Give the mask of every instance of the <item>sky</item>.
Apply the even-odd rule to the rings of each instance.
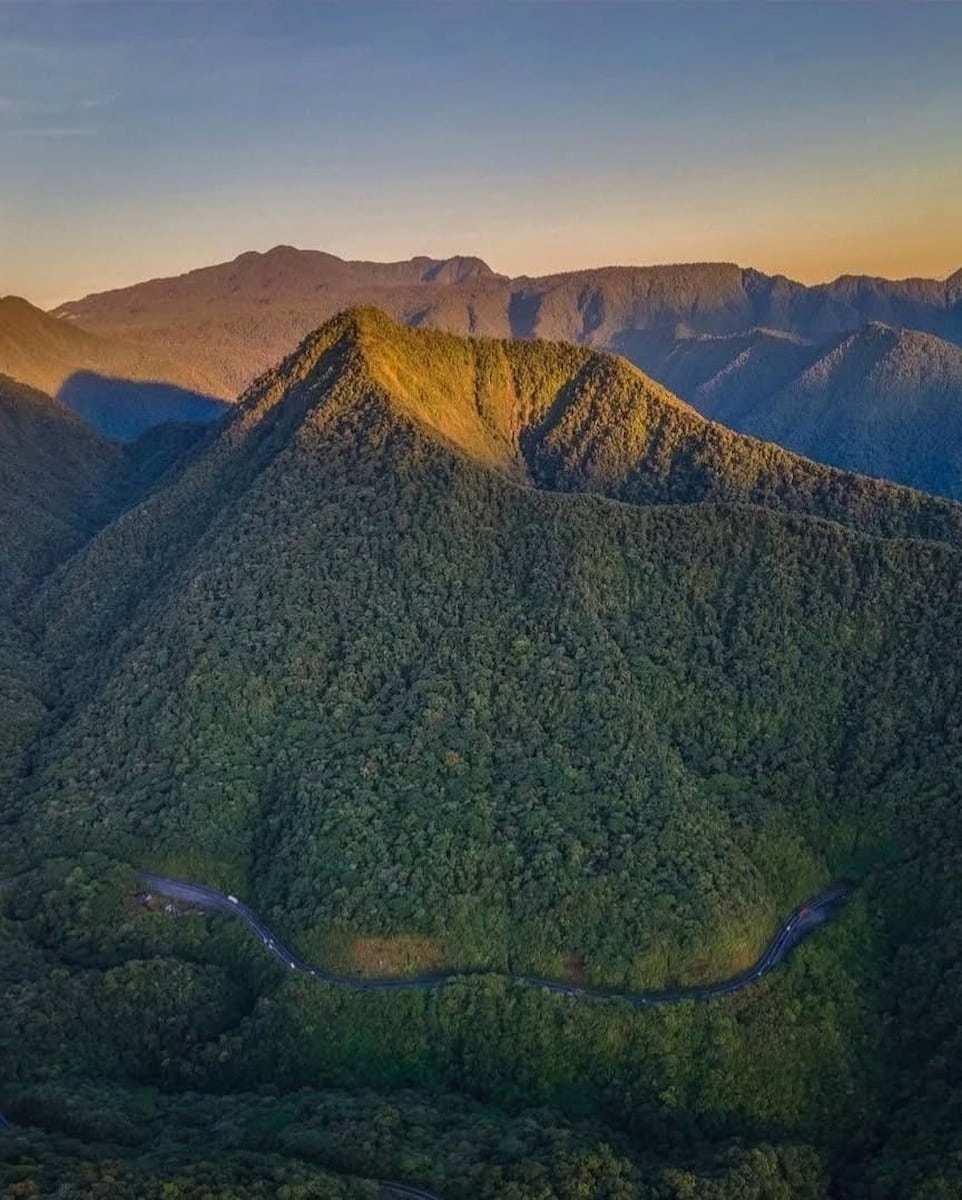
[[[0,0],[0,294],[20,294],[45,307],[93,291],[183,271],[282,243],[368,260],[476,253],[504,273],[534,275],[588,266],[724,260],[813,282],[848,273],[945,277],[962,264],[962,4],[901,0],[645,2],[593,0],[453,0],[328,3],[311,0]]]

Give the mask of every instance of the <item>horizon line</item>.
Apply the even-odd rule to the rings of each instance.
[[[319,254],[346,264],[394,265],[422,260],[433,263],[445,263],[457,259],[475,260],[487,268],[495,278],[510,282],[545,279],[607,271],[656,270],[689,267],[732,267],[742,271],[753,271],[773,279],[783,279],[804,288],[827,287],[847,279],[868,279],[896,283],[924,282],[929,283],[946,283],[962,271],[962,265],[948,270],[944,276],[926,275],[906,275],[896,277],[868,272],[844,271],[833,277],[808,283],[780,271],[766,271],[751,265],[744,265],[733,259],[697,259],[656,262],[613,262],[569,268],[537,274],[522,273],[513,275],[498,271],[480,254],[459,252],[441,257],[422,253],[399,259],[347,258],[319,247],[301,246],[280,242],[264,250],[246,249],[229,258],[206,263],[177,272],[138,278],[130,282],[88,291],[51,304],[37,303],[20,294],[11,293],[1,296],[1,300],[20,299],[48,313],[88,298],[125,290],[153,282],[186,278],[190,275],[228,265],[250,256],[263,258],[278,251],[288,250],[301,254]]]

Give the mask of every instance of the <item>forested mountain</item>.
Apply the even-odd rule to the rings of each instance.
[[[1,875],[24,873],[0,923],[0,1102],[20,1122],[66,1133],[58,1161],[43,1160],[45,1187],[97,1144],[117,1145],[126,1195],[174,1185],[145,1150],[161,1128],[177,1147],[180,1175],[255,1196],[267,1177],[294,1186],[306,1161],[334,1172],[328,1195],[364,1194],[344,1174],[423,1180],[441,1195],[658,1197],[947,1197],[960,1189],[958,1101],[950,1093],[962,1011],[956,956],[962,916],[959,683],[962,673],[962,554],[958,505],[820,466],[713,425],[623,361],[572,345],[474,340],[400,327],[378,312],[352,311],[330,321],[251,387],[222,423],[167,466],[144,500],[107,526],[42,585],[23,620],[47,674],[50,717],[17,787],[4,793]],[[222,885],[252,901],[300,952],[352,972],[390,973],[456,963],[481,974],[436,992],[344,993],[270,967],[233,926],[136,907],[133,865]],[[787,909],[844,874],[861,884],[843,919],[800,948],[788,966],[732,1000],[648,1010],[583,1004],[514,985],[486,972],[531,973],[636,987],[720,978],[750,962]]]
[[[818,460],[956,498],[962,498],[962,347],[930,335],[871,322],[854,332],[815,345],[763,329],[733,336],[651,340],[637,356],[651,373],[709,417],[753,436],[769,439]]]
[[[55,396],[106,437],[129,439],[164,421],[210,421],[219,416],[224,404],[205,394],[205,373],[203,366],[186,366],[163,352],[157,352],[121,339],[91,333],[48,315],[19,297],[0,297],[0,374]]]

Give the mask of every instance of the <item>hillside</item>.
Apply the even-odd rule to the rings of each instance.
[[[385,1163],[381,1175],[434,1179],[441,1195],[471,1193],[467,1146],[484,1145],[486,1174],[483,1195],[550,1196],[546,1164],[563,1144],[586,1194],[640,1197],[766,1195],[903,1197],[910,1179],[952,1194],[959,1125],[940,1088],[962,1015],[954,964],[961,917],[958,686],[962,673],[962,569],[957,506],[822,467],[713,426],[624,362],[569,345],[471,340],[401,328],[379,313],[355,310],[330,321],[249,390],[227,418],[164,472],[146,499],[105,528],[46,584],[27,621],[48,671],[53,720],[31,749],[30,774],[8,794],[0,875],[32,867],[0,930],[12,968],[0,1013],[0,1074],[13,1112],[36,1113],[80,1140],[140,1145],[161,1100],[90,1109],[75,1083],[178,1092],[203,1125],[207,1094],[249,1091],[222,1143],[327,1165]],[[435,993],[346,994],[279,972],[215,920],[139,909],[128,864],[149,865],[243,894],[300,953],[351,972],[391,974],[445,964],[637,987],[715,979],[750,961],[785,911],[835,877],[858,875],[859,898],[786,968],[735,1000],[649,1012],[566,1001],[483,975]],[[450,1091],[539,1114],[502,1135],[459,1132],[460,1152],[439,1149],[458,1109]],[[296,1089],[394,1089],[379,1111],[377,1148],[358,1149],[357,1103]],[[277,1123],[277,1092],[317,1118],[297,1136]],[[604,1127],[532,1144],[530,1131],[590,1118]]]
[[[209,422],[219,415],[224,405],[205,394],[206,374],[202,366],[188,367],[161,351],[157,353],[121,339],[101,336],[56,319],[20,298],[0,297],[0,374],[55,396],[104,436],[131,440],[149,427],[170,420]]]
[[[641,355],[649,371],[707,416],[750,435],[772,440],[809,457],[955,498],[962,498],[962,348],[930,335],[873,323],[850,334],[813,345],[764,330],[725,337],[696,337],[649,342]]]
[[[119,457],[118,452],[55,399],[0,374],[0,534],[3,548],[0,557],[0,596],[10,600],[30,581],[38,578],[57,560],[76,547],[92,531],[88,513]]]

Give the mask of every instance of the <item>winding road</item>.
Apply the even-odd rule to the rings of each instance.
[[[630,992],[614,989],[592,989],[569,983],[530,976],[510,976],[513,982],[561,995],[600,1001],[622,1000],[639,1007],[730,995],[754,983],[779,965],[799,941],[828,918],[853,890],[853,884],[840,882],[792,911],[757,961],[739,974],[717,983],[672,990]],[[204,909],[232,914],[242,920],[259,939],[267,951],[287,969],[333,985],[357,991],[389,991],[438,987],[457,979],[495,973],[483,970],[456,970],[410,977],[366,978],[339,975],[308,963],[288,948],[255,911],[234,895],[222,893],[209,887],[148,872],[140,872],[140,876],[153,893]]]
[[[855,888],[850,882],[840,882],[792,911],[756,962],[744,971],[717,983],[679,989],[631,993],[612,989],[591,989],[568,983],[529,976],[512,976],[513,981],[549,992],[589,1000],[622,1000],[639,1007],[713,998],[732,994],[752,984],[777,967],[799,941],[833,915]],[[234,895],[223,893],[209,887],[144,871],[138,874],[152,893],[210,911],[218,911],[238,917],[261,941],[266,950],[286,968],[333,985],[357,991],[385,991],[434,988],[456,979],[492,973],[483,971],[454,971],[401,978],[372,979],[339,975],[307,963],[285,945],[255,911]],[[418,1187],[388,1180],[375,1180],[383,1194],[406,1197],[416,1200],[439,1200],[434,1194]],[[13,1128],[0,1112],[0,1133]],[[1,879],[0,890],[14,885],[16,879]]]

